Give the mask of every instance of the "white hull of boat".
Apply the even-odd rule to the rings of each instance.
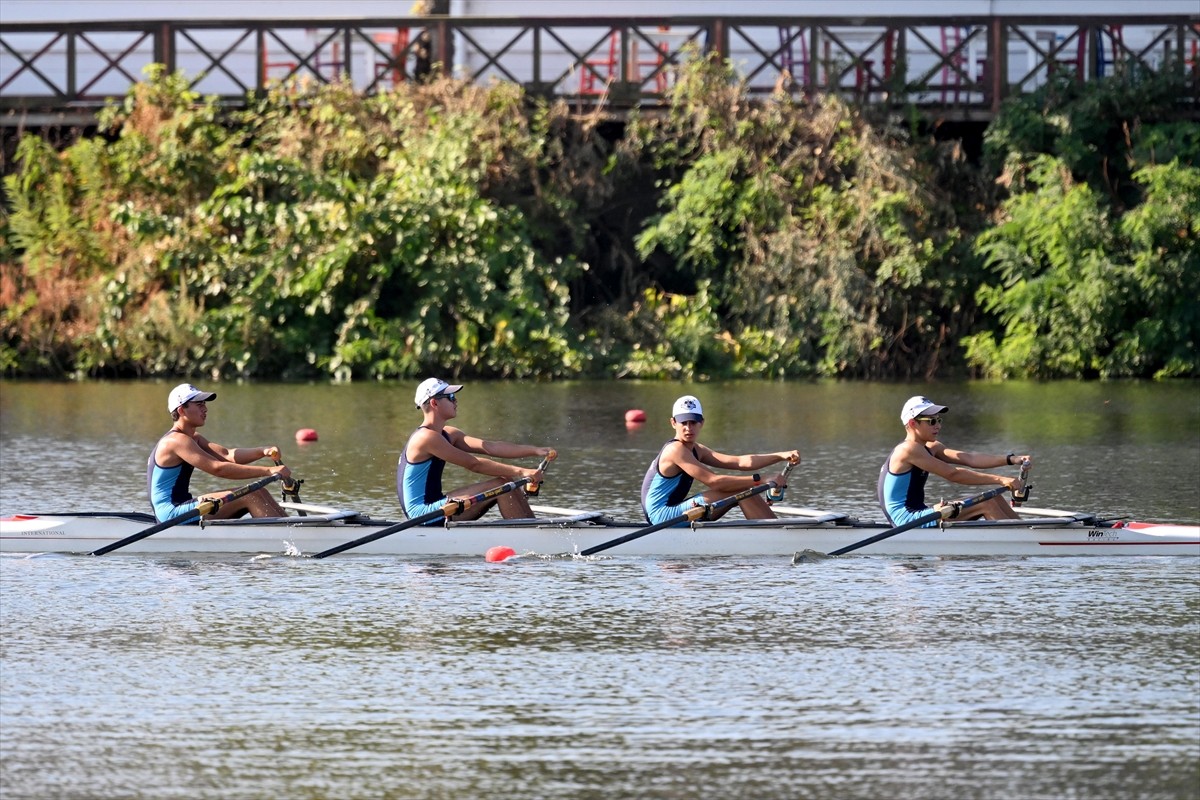
[[[974,521],[906,531],[854,551],[851,555],[930,556],[1200,556],[1200,526],[1183,524],[1107,523],[1085,514],[1038,509],[1049,516],[1035,516],[1016,521]],[[499,520],[409,528],[342,553],[335,557],[379,554],[416,557],[483,557],[492,546],[510,546],[518,554],[571,555],[642,528],[641,524],[610,522],[600,512],[582,513],[527,521]],[[724,521],[660,530],[606,550],[599,556],[790,556],[805,550],[828,553],[889,529],[887,525],[855,522],[840,514],[814,511],[806,516],[768,521]],[[352,512],[307,505],[307,515],[268,520],[226,520],[174,526],[117,550],[113,554],[159,553],[199,553],[311,555],[379,531],[392,521],[373,520]],[[154,525],[153,518],[143,514],[22,514],[0,518],[0,553],[89,553]]]

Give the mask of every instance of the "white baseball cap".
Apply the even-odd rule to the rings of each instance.
[[[419,408],[424,405],[427,401],[439,395],[456,393],[462,389],[463,385],[451,385],[440,379],[436,378],[428,378],[419,385],[416,391],[414,400],[417,407]]]
[[[208,392],[203,391],[190,384],[180,384],[170,392],[168,400],[168,411],[173,412],[178,408],[186,403],[197,400],[207,402],[216,398],[216,393]]]
[[[700,401],[695,397],[688,394],[677,399],[673,405],[672,414],[673,419],[678,422],[693,421],[703,421],[703,411]]]
[[[917,417],[926,415],[943,413],[949,410],[946,406],[937,404],[923,396],[915,396],[908,399],[904,405],[900,417],[903,425]]]

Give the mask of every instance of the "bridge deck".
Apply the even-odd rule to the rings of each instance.
[[[1085,82],[1133,68],[1154,71],[1180,63],[1193,79],[1191,97],[1180,98],[1184,112],[1195,116],[1200,101],[1200,13],[1190,15],[1124,16],[1117,21],[1074,15],[929,18],[747,17],[732,16],[584,18],[435,17],[382,19],[129,21],[0,24],[0,123],[29,126],[37,118],[90,117],[109,97],[122,96],[152,62],[185,71],[195,90],[235,105],[274,82],[295,78],[326,82],[345,79],[363,93],[376,93],[424,75],[444,63],[453,64],[453,73],[476,81],[518,81],[531,92],[566,99],[583,110],[659,106],[682,62],[698,53],[714,52],[730,59],[751,92],[836,93],[854,102],[924,107],[948,119],[989,119],[1006,96],[1032,91],[1057,74]]]

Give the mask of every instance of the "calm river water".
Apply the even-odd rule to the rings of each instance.
[[[14,555],[0,558],[0,798],[664,798],[733,798],[1105,800],[1200,798],[1200,564],[1189,558],[908,559],[853,557],[793,566],[788,559],[640,559],[486,562],[481,559],[223,557]],[[636,514],[640,474],[665,439],[672,398],[693,391],[706,404],[705,442],[730,453],[800,447],[805,463],[794,475],[787,502],[877,517],[872,496],[878,465],[902,433],[897,414],[904,398],[920,391],[951,407],[943,436],[964,448],[1035,454],[1034,505],[1195,522],[1200,516],[1200,392],[1195,384],[793,384],[740,382],[698,385],[639,383],[471,384],[461,394],[460,423],[475,434],[559,447],[541,502]],[[62,509],[146,509],[144,465],[148,449],[169,424],[164,401],[172,383],[2,383],[0,387],[0,513]],[[304,499],[395,518],[394,467],[398,447],[419,419],[405,385],[221,384],[204,433],[225,445],[278,445],[304,484]],[[627,408],[645,408],[651,422],[629,430],[622,417]],[[297,446],[294,431],[317,428],[320,441]],[[933,493],[960,494],[933,480]]]

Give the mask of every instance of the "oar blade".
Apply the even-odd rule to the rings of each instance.
[[[829,560],[832,556],[810,549],[803,549],[805,550],[795,552],[792,558],[792,565],[807,563],[815,563],[821,561]]]

